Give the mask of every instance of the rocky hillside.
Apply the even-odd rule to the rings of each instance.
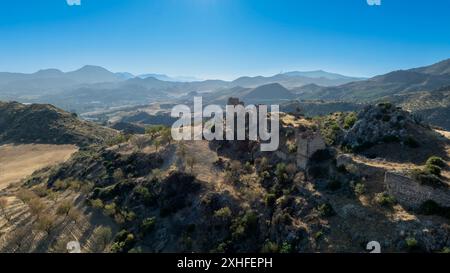
[[[439,181],[440,187],[429,191],[446,198],[450,175],[447,152],[450,148],[449,141],[415,119],[407,112],[386,103],[367,107],[358,113],[337,113],[312,119],[285,114],[281,114],[280,148],[275,152],[259,152],[258,142],[206,141],[173,142],[167,135],[167,128],[159,127],[145,135],[120,136],[106,146],[89,147],[80,151],[67,162],[35,173],[26,181],[25,188],[38,193],[45,202],[57,195],[66,196],[82,187],[78,205],[85,213],[107,216],[115,224],[102,252],[279,252],[283,253],[304,252],[365,252],[367,242],[375,240],[381,243],[383,252],[405,252],[412,251],[431,252],[448,251],[450,244],[448,221],[449,209],[445,203],[436,203],[426,194],[429,186],[420,184]],[[411,192],[387,188],[385,174],[393,171],[412,174],[408,181],[418,192],[411,197]],[[59,233],[39,231],[38,227],[32,229],[43,237],[58,240]],[[408,205],[409,199],[418,199],[418,208],[411,209]],[[35,202],[26,201],[31,211],[31,217],[37,217],[33,210]],[[417,142],[407,140],[411,135]]]
[[[57,144],[69,144],[86,145],[94,143],[101,143],[116,135],[116,131],[111,129],[102,127],[90,122],[81,120],[74,114],[68,113],[51,105],[36,104],[26,105],[14,102],[5,103],[0,101],[0,143],[34,143]]]

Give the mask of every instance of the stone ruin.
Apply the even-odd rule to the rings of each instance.
[[[323,138],[319,132],[308,131],[302,132],[298,134],[297,141],[297,157],[296,159],[297,163],[297,167],[302,170],[306,170],[309,160],[317,151],[326,149],[326,144]]]
[[[426,201],[431,200],[442,206],[446,207],[450,207],[450,190],[443,188],[434,188],[430,186],[423,185],[413,179],[399,173],[387,172],[385,174],[385,186],[388,193],[394,197],[402,205],[409,208],[416,209],[420,207],[422,203]]]

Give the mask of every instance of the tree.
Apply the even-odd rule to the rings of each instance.
[[[9,223],[11,219],[6,210],[9,204],[8,200],[5,198],[0,198],[0,210],[4,217]]]

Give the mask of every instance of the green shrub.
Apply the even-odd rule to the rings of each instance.
[[[413,237],[409,237],[405,239],[406,247],[407,245],[408,250],[411,250],[409,251],[416,249],[418,246],[418,241]]]
[[[263,246],[261,252],[264,253],[277,253],[281,250],[279,250],[279,245],[276,243],[271,241],[267,241]]]
[[[284,242],[281,247],[280,249],[280,253],[285,253],[285,254],[289,253],[293,253],[293,248],[291,244],[287,242]]]
[[[234,221],[231,227],[232,233],[232,237],[237,240],[246,237],[246,235],[255,235],[255,233],[257,229],[258,218],[255,212],[249,211],[251,212],[246,212],[243,216],[236,219]]]
[[[438,166],[430,164],[427,164],[424,169],[425,172],[429,174],[434,174],[432,175],[440,176],[442,169]]]
[[[361,183],[357,183],[354,188],[354,190],[355,194],[359,196],[359,195],[363,195],[364,194],[366,190],[365,185]]]
[[[104,206],[104,213],[108,216],[113,216],[116,212],[116,204],[113,202]]]
[[[281,180],[283,180],[287,178],[286,169],[286,164],[284,163],[280,163],[276,165],[276,168],[275,173],[277,177]]]
[[[318,240],[324,236],[324,232],[323,231],[319,231],[315,233],[314,236],[315,240]]]
[[[134,188],[134,191],[137,196],[142,199],[145,204],[150,205],[154,203],[155,199],[155,197],[150,193],[149,189],[143,186],[138,186]]]
[[[102,200],[100,199],[95,199],[90,201],[91,206],[95,209],[103,209],[104,205]]]
[[[436,156],[432,156],[426,161],[426,165],[434,165],[443,168],[445,168],[447,164],[446,163],[442,158]]]
[[[228,207],[224,207],[220,209],[219,209],[214,212],[214,217],[216,217],[222,219],[227,219],[231,218],[232,214],[232,212],[230,208]]]
[[[155,227],[156,223],[156,218],[154,217],[150,217],[143,220],[141,226],[141,230],[144,235],[149,233],[153,231]]]
[[[450,252],[450,247],[445,247],[441,250],[440,254],[441,253],[449,254]]]
[[[297,144],[292,142],[288,143],[287,142],[287,146],[288,152],[292,154],[297,152]]]
[[[348,130],[349,129],[353,127],[357,120],[357,117],[356,113],[349,113],[344,119],[344,128]]]
[[[336,214],[332,206],[328,203],[325,203],[318,206],[319,215],[323,217],[330,217],[335,215]]]
[[[127,252],[131,249],[132,249],[136,241],[134,235],[125,230],[121,230],[116,236],[113,244],[111,247],[111,252],[118,253],[122,253]]]
[[[386,193],[380,193],[376,195],[375,200],[379,205],[386,207],[392,207],[396,202],[394,197]]]

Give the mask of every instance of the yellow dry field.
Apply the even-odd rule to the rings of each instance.
[[[0,146],[0,190],[5,188],[14,183],[20,182],[23,179],[30,175],[35,171],[42,168],[63,162],[69,159],[72,154],[79,149],[73,145],[58,145],[36,144],[13,145],[8,144]]]

